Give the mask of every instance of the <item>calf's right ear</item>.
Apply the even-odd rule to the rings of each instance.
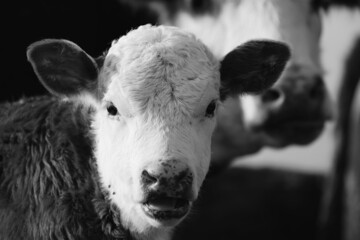
[[[57,96],[65,96],[69,97],[83,93],[87,93],[94,94],[96,89],[97,82],[98,70],[95,60],[91,57],[83,50],[79,46],[72,42],[67,40],[53,39],[46,39],[34,43],[29,46],[27,52],[27,57],[33,68],[38,78],[48,91]]]
[[[290,51],[286,44],[280,42],[267,40],[255,40],[244,43],[227,54],[221,62],[220,72],[221,78],[221,83],[220,96],[221,100],[225,100],[227,97],[245,93],[258,93],[267,89],[278,79],[290,57]]]

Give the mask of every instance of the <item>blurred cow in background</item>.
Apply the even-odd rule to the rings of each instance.
[[[318,137],[322,130],[326,121],[332,117],[332,108],[327,90],[322,77],[323,73],[320,61],[320,49],[319,42],[321,34],[321,23],[319,3],[311,0],[295,1],[282,0],[202,1],[196,0],[190,1],[180,0],[168,2],[169,1],[135,1],[137,5],[145,4],[159,13],[159,23],[179,26],[196,34],[220,59],[235,46],[251,39],[269,39],[286,42],[292,50],[292,57],[280,79],[272,88],[256,96],[242,96],[238,99],[231,99],[225,103],[226,107],[220,112],[218,127],[213,139],[214,144],[213,163],[225,163],[238,156],[255,152],[264,146],[283,147],[293,144],[309,144]]]

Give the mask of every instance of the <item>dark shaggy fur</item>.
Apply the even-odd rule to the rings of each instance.
[[[52,240],[63,239],[70,240],[131,239],[128,232],[123,229],[120,220],[120,212],[107,199],[107,195],[99,186],[98,176],[93,155],[93,142],[90,129],[91,110],[80,105],[76,106],[69,102],[61,102],[53,98],[44,97],[40,98],[27,99],[14,103],[7,103],[0,106],[0,240]]]

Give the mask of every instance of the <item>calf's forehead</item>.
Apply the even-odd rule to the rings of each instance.
[[[122,100],[126,100],[133,114],[148,112],[160,111],[167,115],[171,114],[175,116],[179,114],[196,115],[197,109],[212,100],[218,98],[220,84],[219,63],[204,44],[199,41],[191,34],[172,27],[162,27],[143,26],[114,42],[108,52],[101,75],[108,84],[105,97],[120,104],[124,104]]]

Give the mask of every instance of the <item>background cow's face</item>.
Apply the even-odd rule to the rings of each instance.
[[[243,116],[242,120],[238,119],[238,124],[243,124],[245,131],[249,130],[260,138],[264,144],[274,146],[282,146],[290,144],[306,144],[317,138],[330,114],[329,97],[322,78],[322,71],[320,61],[319,45],[321,29],[321,25],[319,12],[312,8],[312,1],[284,1],[280,0],[266,1],[248,1],[227,1],[218,7],[218,13],[214,14],[214,17],[194,18],[187,12],[180,12],[174,17],[173,24],[186,28],[198,36],[220,57],[229,51],[237,44],[256,38],[265,38],[283,41],[289,44],[293,55],[279,80],[272,88],[257,96],[246,96],[240,99],[241,109]],[[227,117],[236,117],[234,114]],[[226,107],[224,111],[230,111]]]
[[[103,190],[109,198],[121,211],[122,223],[133,232],[144,233],[156,229],[173,226],[181,220],[188,212],[192,203],[197,197],[201,185],[209,168],[211,136],[215,126],[218,105],[229,96],[262,91],[272,85],[281,73],[289,57],[289,49],[279,42],[265,41],[254,41],[243,44],[232,51],[220,62],[213,56],[205,46],[191,34],[172,27],[154,27],[147,25],[132,31],[125,36],[114,42],[102,61],[96,61],[75,44],[65,40],[46,40],[35,43],[29,47],[28,57],[42,83],[53,94],[91,105],[95,110],[92,126],[95,137],[95,153],[98,169]]]
[[[266,144],[274,146],[282,146],[294,143],[297,144],[308,144],[318,137],[321,132],[326,121],[330,119],[332,114],[331,106],[328,93],[322,78],[322,70],[320,60],[320,44],[321,24],[320,13],[312,7],[312,1],[286,1],[276,0],[267,6],[262,2],[264,9],[255,9],[257,17],[262,16],[258,28],[265,27],[269,32],[263,32],[264,37],[280,40],[288,43],[292,51],[292,56],[282,75],[274,86],[259,96],[246,96],[240,101],[243,111],[243,116],[244,126],[256,133],[264,135],[263,139]],[[238,6],[246,8],[246,4],[243,6]],[[255,8],[252,5],[247,7]]]

